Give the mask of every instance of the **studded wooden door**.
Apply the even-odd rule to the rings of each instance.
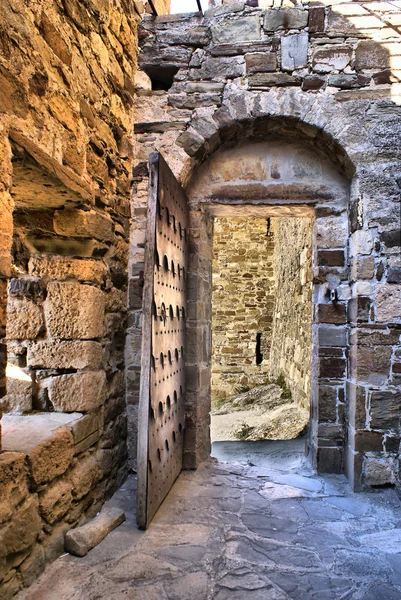
[[[182,463],[185,414],[185,329],[188,222],[187,197],[160,153],[152,153],[149,158],[149,190],[145,252],[140,402],[139,407],[138,458],[137,522],[141,529],[147,527],[181,471]]]

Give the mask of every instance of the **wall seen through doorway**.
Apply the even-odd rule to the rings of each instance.
[[[238,438],[243,439],[287,439],[297,436],[304,428],[309,419],[311,380],[312,314],[312,218],[273,218],[250,217],[215,218],[213,240],[212,341],[212,439],[217,440]]]

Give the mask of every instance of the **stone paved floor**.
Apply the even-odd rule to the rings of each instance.
[[[147,532],[138,532],[134,520],[134,477],[115,495],[111,503],[123,507],[128,520],[84,558],[62,557],[47,569],[37,583],[17,597],[21,600],[286,600],[390,600],[401,599],[401,505],[395,490],[386,489],[370,493],[352,494],[342,476],[316,477],[303,457],[303,440],[288,442],[228,442],[215,445],[214,452],[220,460],[241,461],[224,464],[213,460],[195,472],[183,472]]]

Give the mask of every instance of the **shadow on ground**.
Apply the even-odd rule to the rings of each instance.
[[[401,506],[396,492],[391,489],[355,494],[350,491],[343,476],[315,476],[303,455],[304,440],[298,439],[284,442],[222,442],[213,445],[213,458],[195,472],[183,472],[147,532],[140,532],[135,526],[135,478],[131,477],[108,504],[124,508],[128,520],[83,559],[65,555],[51,565],[32,587],[19,594],[19,600],[286,600],[399,600],[401,596]]]

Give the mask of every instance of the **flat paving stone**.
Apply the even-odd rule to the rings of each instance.
[[[84,557],[63,556],[53,563],[33,585],[19,594],[18,600],[183,600],[390,600],[401,599],[401,503],[394,489],[355,494],[349,489],[343,475],[315,476],[304,459],[302,439],[287,442],[221,443],[213,448],[214,458],[195,471],[182,473],[146,533],[137,529],[134,512],[136,481],[132,475],[106,506],[121,508],[127,514],[127,520]]]

